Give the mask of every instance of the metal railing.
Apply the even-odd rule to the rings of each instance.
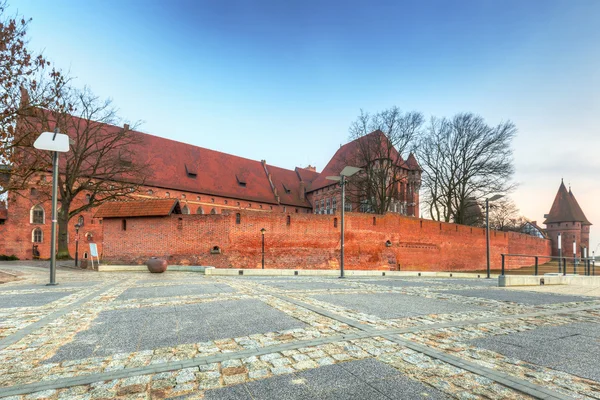
[[[516,274],[524,274],[532,268],[533,275],[540,275],[540,267],[542,267],[543,273],[555,273],[567,275],[570,269],[575,276],[581,271],[585,276],[596,276],[595,263],[595,259],[591,257],[586,258],[580,257],[565,257],[534,255],[511,254],[501,254],[502,259],[501,266],[501,275],[505,275],[507,271],[505,266],[507,261],[510,257],[534,259],[533,265],[507,270]],[[540,260],[545,261],[540,265]],[[558,261],[555,266],[554,260]],[[555,272],[550,272],[553,268]]]

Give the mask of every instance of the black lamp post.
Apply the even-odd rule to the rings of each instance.
[[[79,230],[81,228],[81,224],[80,223],[76,223],[75,226],[76,233],[75,240],[76,247],[75,252],[75,266],[78,266],[78,252]]]
[[[485,199],[486,211],[486,259],[487,269],[486,267],[487,275],[487,279],[490,279],[490,239],[489,216],[489,203],[504,197],[504,195],[494,195],[493,197]]]
[[[262,269],[264,269],[265,265],[264,252],[265,234],[266,230],[265,228],[261,228],[260,233],[261,231],[262,239]]]

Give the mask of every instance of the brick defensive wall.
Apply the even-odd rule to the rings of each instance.
[[[190,215],[174,214],[164,217],[104,218],[102,226],[103,232],[103,261],[112,263],[142,264],[152,256],[168,258],[169,264],[213,266],[219,268],[261,268],[261,228],[265,228],[265,268],[306,269],[339,269],[340,231],[340,215],[261,213],[240,211],[215,215]],[[403,216],[396,214],[377,215],[347,212],[345,235],[345,268],[350,269],[444,271],[484,270],[486,263],[485,229]],[[490,232],[492,269],[500,269],[502,253],[540,255],[551,255],[551,244],[549,240],[512,232],[492,231]],[[506,267],[510,269],[533,264],[533,259],[515,259],[509,259]]]

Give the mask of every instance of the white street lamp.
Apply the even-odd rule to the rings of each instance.
[[[59,152],[69,152],[70,138],[65,134],[58,133],[58,128],[53,132],[44,132],[38,137],[34,143],[34,148],[41,150],[52,151],[53,174],[52,197],[52,210],[51,233],[51,240],[50,251],[51,255],[50,274],[50,281],[48,285],[56,285],[56,234],[57,212],[57,196],[58,174],[58,168]]]
[[[349,177],[361,171],[361,168],[349,166],[345,166],[341,172],[340,171],[340,176],[329,176],[325,178],[333,181],[339,181],[342,189],[341,200],[341,237],[340,270],[340,278],[344,278],[344,225],[345,203],[345,191],[346,177]]]
[[[487,263],[487,279],[490,279],[490,243],[489,220],[489,202],[493,202],[505,196],[498,194],[486,199],[485,201],[486,207],[486,249],[487,255],[486,259]]]

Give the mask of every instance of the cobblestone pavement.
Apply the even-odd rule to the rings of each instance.
[[[576,293],[562,294],[498,288],[486,279],[396,278],[250,277],[208,277],[192,272],[142,273],[101,273],[61,269],[57,275],[58,286],[45,286],[49,271],[20,264],[2,263],[0,270],[20,273],[21,280],[0,285],[0,398],[17,399],[449,399],[600,399],[600,299]]]

